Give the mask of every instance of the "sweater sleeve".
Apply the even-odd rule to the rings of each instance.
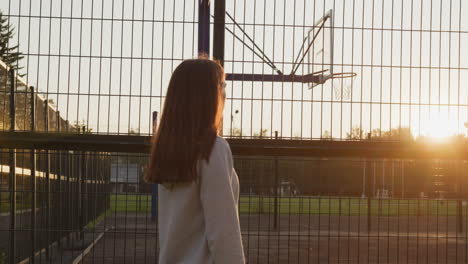
[[[237,210],[237,202],[234,195],[232,186],[233,168],[232,156],[228,143],[218,137],[215,143],[208,163],[204,160],[201,165],[201,181],[200,194],[205,222],[205,226],[209,249],[215,264],[224,263],[245,263],[241,237],[239,218]]]

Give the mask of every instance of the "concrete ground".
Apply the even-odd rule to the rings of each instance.
[[[468,263],[468,251],[466,222],[462,223],[463,231],[457,230],[457,221],[455,217],[415,216],[383,217],[372,217],[369,231],[368,216],[293,215],[282,215],[277,219],[276,228],[273,215],[241,215],[241,222],[245,251],[249,263]],[[151,221],[147,213],[116,213],[108,216],[101,224],[109,229],[84,259],[83,263],[157,263],[157,232],[156,223]]]

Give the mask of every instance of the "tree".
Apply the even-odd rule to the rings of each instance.
[[[363,139],[364,139],[364,137],[363,130],[358,126],[356,126],[352,128],[351,131],[346,133],[346,139],[354,140]]]
[[[292,138],[296,140],[298,140],[302,139],[302,137],[300,133],[298,132],[294,133],[294,134]]]
[[[7,17],[0,12],[0,59],[6,64],[17,72],[23,68],[19,66],[20,60],[24,58],[23,54],[14,50],[18,50],[18,45],[13,46],[9,45],[10,39],[12,39],[14,35],[14,29],[8,22]],[[24,75],[18,75],[23,77]]]
[[[322,135],[322,139],[329,140],[333,139],[332,138],[331,132],[327,130],[325,130]]]
[[[238,128],[234,128],[236,127],[232,128],[231,135],[231,136],[236,137],[242,137],[242,131]]]
[[[48,100],[48,104],[54,107],[56,107],[56,105],[54,99],[48,99],[47,102]]]
[[[18,46],[10,46],[9,40],[14,37],[14,30],[8,22],[7,17],[3,15],[0,10],[0,60],[16,71],[20,70],[19,62],[23,57],[20,52],[15,52],[18,48]],[[0,95],[0,101],[4,103],[0,109],[0,125],[1,129],[9,129],[9,100],[10,96],[9,91],[9,82],[7,82],[8,74],[5,69],[1,69],[0,74],[0,90],[2,91]],[[15,104],[17,111],[17,121],[15,125],[15,129],[25,129],[24,126],[27,122],[21,118],[25,116],[23,105],[21,105],[25,96],[24,95],[16,94],[16,100],[17,104]]]
[[[262,129],[261,131],[257,133],[256,131],[253,135],[254,138],[261,138],[266,137],[268,133],[268,129]]]
[[[371,139],[373,140],[377,140],[398,141],[411,141],[414,139],[410,128],[408,127],[402,127],[398,128],[392,128],[391,130],[387,131],[382,131],[379,129],[375,129],[371,131]]]
[[[456,142],[462,142],[467,139],[464,134],[455,134],[449,137],[450,142],[451,141]]]
[[[80,121],[75,121],[74,123],[74,127],[80,131],[80,133],[82,133],[84,128],[85,131],[84,132],[86,134],[92,133],[93,128],[89,128],[87,123],[84,119]]]
[[[373,129],[370,133],[370,139],[375,140],[399,141],[410,141],[414,139],[409,127],[402,127],[400,128],[393,128],[389,131],[385,131],[380,129]],[[369,140],[369,135],[363,131],[360,127],[356,126],[351,129],[351,131],[346,134],[346,139],[355,140]]]
[[[133,129],[135,128],[130,128],[128,133],[129,135],[133,135],[137,136],[140,135],[140,128],[137,128]]]

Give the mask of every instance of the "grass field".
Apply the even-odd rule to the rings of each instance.
[[[0,213],[6,213],[10,211],[10,198],[9,193],[3,192],[1,192],[0,195]],[[30,201],[26,199],[21,199],[18,195],[17,198],[17,203],[16,210],[30,209],[31,208]]]
[[[294,198],[282,197],[276,199],[272,197],[257,197],[241,196],[239,206],[240,214],[274,213],[275,201],[276,200],[278,213],[283,215],[294,214],[354,215],[367,215],[369,211],[371,215],[393,216],[418,215],[424,215],[455,216],[457,213],[457,201],[453,200],[426,200],[390,199],[386,200],[370,199],[370,210],[368,210],[368,199],[336,197],[292,197]],[[150,212],[151,208],[151,196],[146,194],[138,195],[130,195],[121,194],[117,195],[111,195],[111,210],[119,212]],[[462,214],[466,215],[466,206],[462,206]]]
[[[368,207],[368,199],[341,197],[281,197],[276,199],[273,197],[241,196],[239,204],[240,215],[253,214],[273,214],[276,202],[278,213],[284,215],[290,214],[337,215],[366,215],[370,212],[371,215],[391,216],[419,215],[448,216],[455,216],[458,210],[457,206],[458,202],[454,200],[429,200],[389,199],[385,200],[373,199],[370,200],[370,210]],[[111,202],[111,211],[116,212],[151,212],[151,196],[147,194],[114,194],[110,196]],[[0,204],[0,213],[4,213],[9,212],[9,201],[7,197],[2,197]],[[29,204],[18,203],[17,209],[29,209]],[[466,216],[467,206],[462,205],[462,214]]]

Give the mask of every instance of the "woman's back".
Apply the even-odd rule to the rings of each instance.
[[[223,139],[217,136],[208,163],[204,160],[198,162],[199,178],[196,182],[190,182],[159,185],[159,221],[160,263],[244,263],[244,256],[239,225],[239,219],[237,210],[239,195],[239,185],[238,178],[233,168],[232,155],[228,143]]]

